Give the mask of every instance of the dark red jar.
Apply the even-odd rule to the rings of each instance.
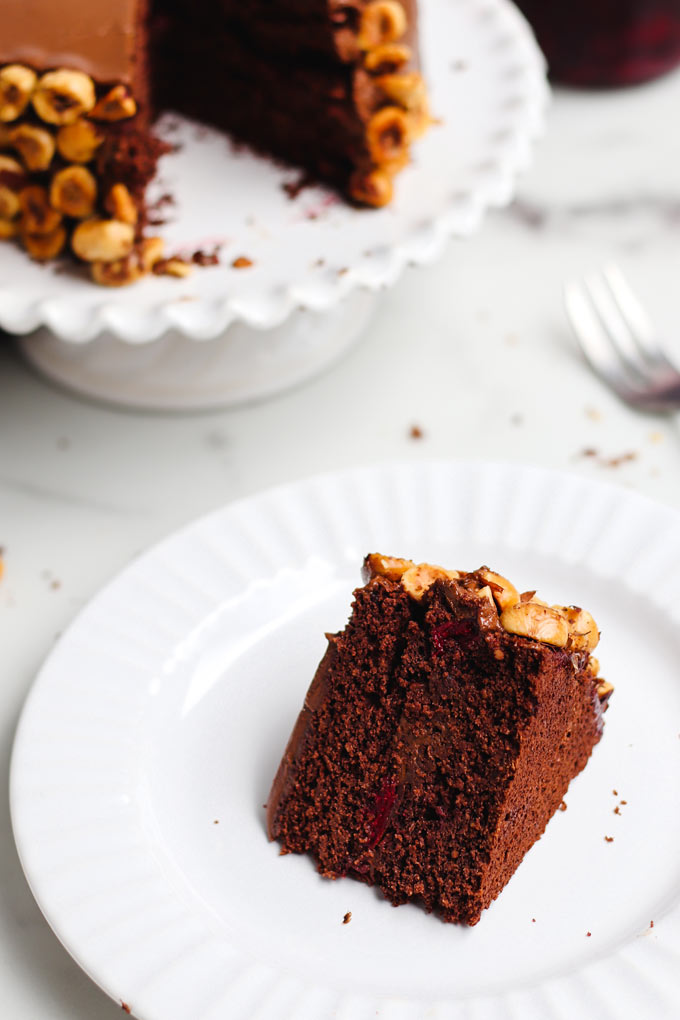
[[[554,80],[577,86],[606,87],[636,84],[657,77],[680,64],[680,0],[515,0],[532,25],[549,64],[551,76]]]

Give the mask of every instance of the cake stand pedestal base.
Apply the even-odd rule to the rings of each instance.
[[[172,330],[156,341],[132,344],[105,333],[85,345],[63,341],[43,328],[18,340],[19,349],[30,364],[51,381],[87,398],[123,407],[163,411],[207,410],[227,407],[268,397],[309,379],[333,364],[362,335],[378,303],[379,294],[358,288],[329,311],[320,312],[298,309],[277,327],[261,330],[236,321],[218,338],[198,342]]]

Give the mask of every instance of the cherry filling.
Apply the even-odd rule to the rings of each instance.
[[[373,849],[380,843],[386,831],[395,802],[397,794],[397,785],[394,781],[385,778],[375,799],[370,819],[369,826],[368,848]]]
[[[447,643],[454,641],[464,646],[471,644],[479,635],[479,629],[475,621],[471,619],[461,619],[448,621],[432,629],[432,641],[436,649],[440,652],[444,652]]]

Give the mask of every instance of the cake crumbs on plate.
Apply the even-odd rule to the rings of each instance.
[[[604,836],[604,838],[605,842],[610,843],[614,841],[614,837],[610,836]]]
[[[231,264],[232,268],[237,269],[248,268],[254,266],[253,260],[252,260],[246,256],[242,255],[234,259]]]
[[[586,937],[591,937],[592,935],[593,934],[589,931],[586,932]]]
[[[614,814],[619,815],[621,814],[620,807],[617,805],[613,810],[613,812]]]
[[[410,427],[408,435],[411,439],[418,440],[424,438],[425,433],[420,425],[414,424]]]
[[[131,1008],[126,1002],[122,1001],[121,1002],[121,1010],[127,1014],[131,1014]]]
[[[650,929],[653,928],[654,928],[654,920],[650,920],[650,924],[649,925]]]
[[[352,916],[352,912],[348,910],[344,915],[342,923],[344,925],[348,924],[351,920]]]

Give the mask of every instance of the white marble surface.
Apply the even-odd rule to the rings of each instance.
[[[159,416],[118,412],[87,404],[50,388],[23,366],[7,341],[0,352],[0,543],[5,549],[5,574],[0,585],[2,787],[6,790],[11,741],[21,705],[40,663],[79,608],[139,551],[202,512],[275,483],[329,469],[393,458],[464,457],[531,462],[607,478],[680,508],[680,436],[676,420],[638,415],[622,405],[593,378],[575,351],[561,307],[561,281],[615,258],[646,300],[680,359],[680,135],[676,128],[680,97],[680,73],[651,86],[601,95],[558,92],[532,171],[522,180],[518,201],[507,211],[491,215],[477,239],[453,246],[436,267],[408,272],[397,292],[388,293],[364,341],[331,372],[297,390],[256,406],[198,416]],[[0,802],[0,980],[3,1014],[17,1020],[102,1020],[121,1013],[78,969],[45,924],[25,882],[13,847],[6,792]],[[422,439],[409,436],[413,424],[423,429]]]

